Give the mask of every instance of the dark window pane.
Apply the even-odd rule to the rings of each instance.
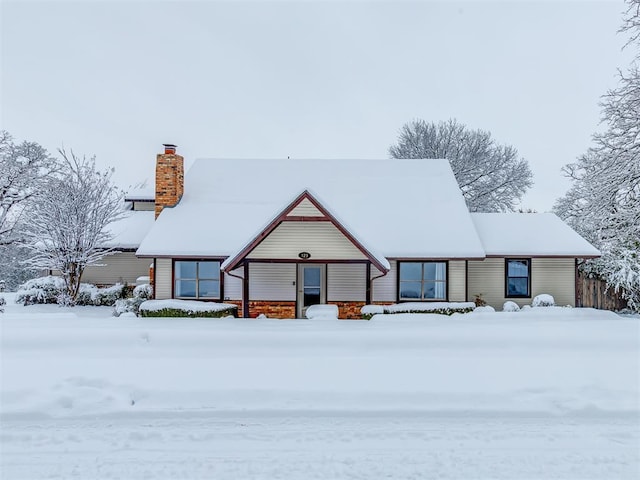
[[[528,261],[524,260],[508,260],[508,277],[528,277]]]
[[[311,286],[320,287],[321,271],[320,267],[304,267],[304,286]]]
[[[211,280],[199,280],[199,297],[215,298],[219,297],[219,281]]]
[[[422,276],[422,263],[400,263],[400,281],[413,280],[421,280]]]
[[[419,282],[400,282],[400,298],[405,299],[421,299],[421,294],[422,284]]]
[[[196,266],[197,262],[189,261],[176,261],[175,264],[175,279],[183,278],[196,279]]]
[[[528,278],[508,278],[508,296],[528,296]]]
[[[212,279],[218,279],[220,274],[220,266],[219,262],[212,262],[208,261],[206,262],[199,262],[199,269],[198,274],[199,278]]]
[[[304,306],[306,307],[312,305],[319,304],[321,303],[320,298],[320,288],[304,288]]]
[[[196,280],[176,280],[175,285],[175,297],[196,297]]]

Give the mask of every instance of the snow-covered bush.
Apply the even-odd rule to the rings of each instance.
[[[532,302],[532,307],[548,307],[555,306],[555,302],[554,297],[548,294],[540,294],[535,297]]]
[[[136,286],[133,291],[133,296],[137,298],[147,299],[151,299],[153,295],[153,289],[151,285],[149,284],[142,284],[137,286]]]
[[[139,313],[139,308],[142,303],[153,297],[153,288],[148,284],[142,284],[133,289],[133,297],[131,298],[119,299],[115,301],[113,316],[119,317],[126,313],[133,313],[136,317]]]
[[[19,286],[16,295],[16,303],[20,303],[26,306],[36,304],[54,304],[58,302],[58,298],[64,289],[64,282],[62,278],[53,276],[46,276],[30,280]]]
[[[503,311],[506,312],[516,312],[520,311],[520,308],[515,302],[511,301],[506,301],[503,306]]]
[[[375,305],[366,305],[360,310],[364,319],[369,319],[376,313],[390,314],[411,313],[425,313],[447,315],[451,315],[455,313],[468,313],[474,310],[477,306],[472,302],[428,302],[423,303],[419,302],[408,302],[383,306]]]
[[[321,304],[319,305],[312,305],[307,308],[305,315],[307,319],[338,319],[339,310],[337,305],[325,304]]]
[[[492,306],[486,305],[482,306],[480,306],[475,308],[474,312],[483,313],[490,313],[495,312],[495,310]]]
[[[4,297],[0,296],[0,312],[1,314],[4,310],[4,308],[3,308],[6,303]]]
[[[183,300],[146,300],[140,305],[139,310],[140,316],[145,317],[199,317],[220,318],[230,316],[237,316],[237,306],[233,304],[206,302]]]
[[[99,288],[91,284],[80,284],[80,290],[75,301],[66,293],[64,281],[61,277],[50,276],[29,280],[19,287],[16,296],[16,303],[21,303],[25,305],[40,304],[57,304],[62,306],[79,305],[111,306],[115,304],[116,300],[124,297],[126,290],[125,285],[117,284],[111,287]]]
[[[384,313],[384,306],[380,305],[364,305],[361,309],[361,313],[362,319],[369,320],[375,315]]]
[[[125,297],[126,290],[126,286],[122,284],[117,284],[111,287],[101,288],[96,288],[92,289],[92,305],[101,306],[113,306],[117,300]]]

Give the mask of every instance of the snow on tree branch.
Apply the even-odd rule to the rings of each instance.
[[[12,136],[7,131],[0,131],[0,246],[15,243],[19,240],[19,228],[21,217],[26,207],[41,193],[43,186],[56,171],[58,167],[56,160],[50,156],[46,150],[37,143],[25,141],[19,144],[14,143]]]
[[[602,97],[602,121],[607,130],[593,136],[593,146],[574,163],[567,165],[563,171],[574,183],[566,195],[558,200],[554,208],[557,214],[602,251],[602,258],[583,263],[583,269],[587,272],[604,278],[611,289],[622,292],[630,308],[640,311],[640,73],[636,59],[626,73],[620,73],[619,86]],[[629,2],[629,13],[633,13],[633,17],[627,17],[622,31],[629,31],[636,40],[640,34],[639,0],[633,0]]]
[[[389,152],[392,158],[441,158],[448,159],[460,188],[471,211],[482,212],[497,212],[514,211],[518,202],[526,191],[532,184],[532,175],[527,161],[519,157],[516,149],[512,146],[496,144],[488,131],[472,130],[454,120],[437,123],[428,123],[423,120],[415,120],[402,126],[397,144],[390,147]]]
[[[68,296],[72,303],[77,296],[82,275],[87,265],[95,264],[113,251],[106,246],[112,238],[112,233],[107,229],[108,225],[117,220],[123,215],[123,195],[112,182],[113,170],[98,171],[95,164],[95,158],[77,157],[72,151],[69,155],[64,149],[58,150],[63,160],[61,175],[52,179],[43,187],[43,192],[34,208],[29,210],[29,220],[26,232],[27,244],[32,256],[29,263],[31,267],[59,270],[64,278]]]

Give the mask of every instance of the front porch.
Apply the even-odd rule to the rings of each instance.
[[[247,318],[254,318],[262,314],[272,318],[305,318],[306,309],[312,304],[335,304],[339,310],[339,319],[361,319],[360,310],[362,306],[371,302],[372,267],[370,262],[361,260],[344,261],[284,262],[246,260],[241,267],[226,273],[242,285],[242,301],[225,300],[237,304],[239,308],[238,315]],[[376,275],[381,274],[374,268]]]

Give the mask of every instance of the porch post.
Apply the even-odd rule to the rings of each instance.
[[[249,318],[249,262],[245,260],[244,263],[243,295],[242,294],[243,302],[243,318]]]
[[[366,267],[366,290],[365,301],[368,306],[371,302],[371,286],[372,288],[371,282],[372,284],[371,277],[371,262],[367,260]]]

